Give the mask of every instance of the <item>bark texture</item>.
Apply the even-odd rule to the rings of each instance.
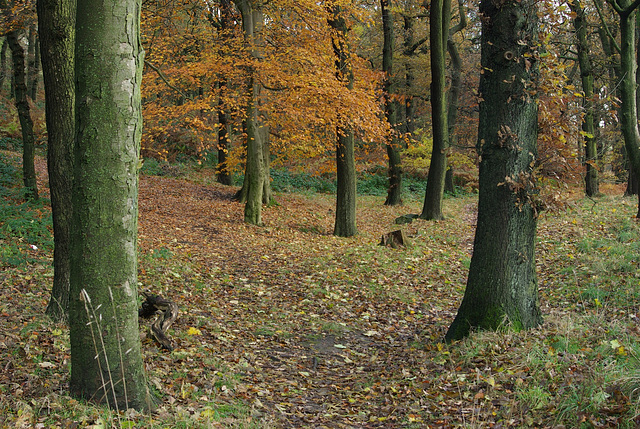
[[[4,90],[4,83],[7,76],[7,71],[8,69],[6,60],[8,48],[8,41],[6,37],[3,38],[2,46],[0,49],[0,91]]]
[[[619,89],[621,102],[619,111],[622,132],[628,157],[634,171],[640,171],[640,133],[637,120],[638,116],[636,96],[636,70],[637,66],[636,59],[636,43],[635,36],[636,26],[635,11],[638,6],[629,0],[620,0],[613,4],[620,17],[620,78]],[[637,218],[640,218],[640,204],[638,208]],[[640,202],[640,193],[638,197]]]
[[[37,92],[39,77],[39,60],[40,54],[38,31],[35,25],[31,25],[29,28],[29,35],[28,42],[29,40],[28,53],[28,74],[27,78],[28,94],[33,101],[36,101]]]
[[[381,9],[383,29],[383,60],[382,69],[385,74],[384,91],[385,113],[391,129],[386,142],[386,149],[388,158],[389,168],[388,172],[389,182],[387,196],[384,204],[393,206],[402,204],[401,192],[402,192],[402,172],[400,152],[401,144],[398,134],[397,126],[398,118],[397,119],[398,103],[392,98],[396,88],[393,82],[394,33],[393,29],[394,23],[393,16],[389,8],[389,0],[381,0]]]
[[[68,318],[70,263],[70,231],[72,216],[73,147],[75,128],[75,77],[74,62],[75,40],[75,0],[38,0],[37,7],[39,24],[43,78],[45,85],[46,119],[48,140],[47,149],[47,160],[54,232],[54,272],[52,292],[46,313],[56,321]]]
[[[594,93],[594,82],[593,69],[589,54],[590,50],[588,41],[587,28],[587,24],[584,10],[581,6],[579,1],[573,1],[569,3],[572,10],[575,14],[573,20],[577,38],[578,60],[584,97],[583,102],[584,115],[582,123],[582,129],[584,133],[585,175],[585,195],[592,197],[599,193],[597,162],[597,148],[594,107],[593,105]]]
[[[449,147],[449,140],[447,120],[446,99],[446,69],[445,58],[448,35],[448,28],[450,23],[451,5],[450,0],[432,0],[430,8],[430,22],[431,70],[432,74],[431,93],[433,147],[426,187],[425,198],[421,218],[429,220],[440,220],[445,218],[442,212],[442,201],[444,193],[445,177],[447,169],[447,151]]]
[[[448,129],[449,145],[453,146],[457,144],[457,139],[455,131],[458,116],[459,100],[462,87],[462,59],[459,52],[457,44],[452,36],[467,27],[466,8],[463,0],[458,0],[459,22],[453,27],[449,31],[447,43],[447,50],[450,60],[450,85],[447,96],[447,125]],[[453,167],[448,165],[445,181],[444,191],[450,193],[454,193],[455,189],[453,179]]]
[[[88,0],[78,3],[76,41],[76,140],[74,154],[74,167],[70,307],[71,370],[70,387],[72,394],[97,402],[107,402],[119,411],[130,408],[147,411],[153,408],[142,359],[137,310],[137,261],[138,167],[142,123],[140,89],[144,54],[139,39],[140,0],[124,0],[116,3]]]
[[[23,180],[25,188],[25,199],[34,201],[38,199],[38,192],[36,180],[35,163],[35,137],[33,129],[33,122],[30,113],[30,106],[27,97],[27,91],[25,67],[25,51],[19,41],[19,34],[17,29],[8,33],[6,37],[12,54],[15,97],[15,103],[18,113],[23,141]]]
[[[537,123],[537,104],[534,97],[537,78],[536,50],[537,42],[537,9],[535,0],[482,0],[480,10],[483,15],[481,57],[483,72],[480,82],[480,107],[478,149],[481,156],[478,219],[473,252],[466,291],[457,315],[445,336],[448,341],[460,339],[468,335],[471,329],[496,329],[506,322],[517,330],[538,326],[542,321],[538,300],[535,260],[536,212],[531,199],[534,183],[531,174],[536,155]]]
[[[356,220],[356,183],[354,137],[352,131],[344,118],[339,118],[340,123],[337,127],[336,161],[337,173],[337,186],[336,215],[334,229],[334,235],[341,237],[348,237],[353,236],[357,233]],[[348,28],[340,6],[333,4],[329,9],[330,16],[328,22],[333,31],[332,42],[335,57],[336,73],[336,78],[347,87],[352,90],[354,77],[350,62],[347,41]]]
[[[249,66],[247,85],[248,93],[245,114],[245,124],[247,155],[244,184],[239,194],[239,200],[245,203],[244,214],[245,222],[256,225],[262,225],[261,211],[265,198],[269,196],[269,172],[265,162],[264,154],[268,130],[262,122],[259,112],[259,102],[261,87],[254,68]],[[264,19],[262,14],[261,3],[248,0],[235,0],[234,2],[241,14],[244,37],[252,60],[259,61],[262,55],[260,48],[261,44],[260,34]]]

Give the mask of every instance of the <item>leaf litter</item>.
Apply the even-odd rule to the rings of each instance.
[[[404,227],[413,245],[399,250],[377,245],[382,234],[398,228],[393,219],[404,214],[419,212],[420,201],[409,201],[402,207],[383,207],[381,197],[360,197],[358,204],[358,236],[346,239],[333,237],[334,197],[329,195],[276,194],[277,204],[264,208],[264,227],[243,224],[242,205],[231,200],[235,189],[214,184],[213,178],[202,175],[193,181],[143,176],[140,183],[139,286],[177,302],[181,313],[169,331],[175,351],[160,350],[141,321],[141,336],[150,385],[162,402],[158,412],[151,417],[132,414],[118,416],[68,397],[69,351],[67,327],[51,324],[44,316],[51,279],[51,254],[23,268],[3,267],[0,312],[0,424],[4,427],[79,427],[83,426],[162,427],[184,424],[190,427],[329,427],[333,428],[422,427],[634,427],[635,401],[625,383],[637,375],[638,293],[637,254],[623,275],[606,278],[593,265],[607,263],[583,248],[586,239],[599,240],[603,247],[607,238],[620,239],[614,228],[626,229],[630,247],[639,233],[635,222],[622,222],[634,214],[634,204],[617,196],[606,196],[595,212],[581,199],[560,215],[542,215],[537,250],[541,303],[546,318],[543,327],[526,332],[479,333],[451,346],[441,342],[462,296],[473,244],[476,199],[473,195],[445,200],[445,222],[416,221]],[[615,305],[610,293],[623,283],[626,305]]]

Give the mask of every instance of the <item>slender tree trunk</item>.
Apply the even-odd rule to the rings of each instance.
[[[404,122],[405,132],[409,135],[413,135],[415,128],[415,115],[414,110],[413,95],[415,80],[415,69],[409,58],[405,62],[405,92],[404,109],[405,113]],[[403,53],[405,57],[410,57],[415,54],[416,49],[419,44],[415,42],[414,33],[414,18],[410,16],[403,16],[404,23],[403,30]]]
[[[40,41],[45,90],[47,132],[48,137],[47,152],[48,170],[54,233],[54,274],[52,291],[46,313],[55,320],[62,320],[68,318],[70,263],[70,231],[72,216],[73,147],[75,128],[75,76],[74,63],[75,41],[75,0],[38,0],[37,5],[39,26],[42,36]]]
[[[40,52],[38,32],[35,25],[31,25],[29,29],[28,64],[28,76],[27,81],[29,97],[34,101],[36,100],[39,76],[39,62]]]
[[[447,169],[447,151],[449,147],[446,101],[446,73],[445,54],[448,37],[448,29],[450,22],[451,5],[450,0],[432,0],[430,8],[430,18],[431,70],[432,75],[431,94],[433,138],[433,147],[426,188],[425,197],[421,218],[429,220],[438,220],[445,219],[442,210],[442,202],[444,191],[445,177]]]
[[[218,132],[218,161],[216,169],[217,177],[217,181],[224,185],[232,185],[232,178],[227,164],[228,154],[230,147],[228,123],[228,116],[226,111],[225,98],[227,90],[227,80],[222,74],[219,78],[218,88],[219,92],[218,107],[217,111],[219,127]],[[219,7],[219,18],[216,22],[211,15],[211,21],[218,30],[223,42],[230,40],[233,35],[232,30],[235,25],[235,20],[233,19],[232,4],[230,0],[221,0]],[[220,54],[224,55],[220,46]]]
[[[535,88],[537,80],[537,0],[506,1],[496,0],[481,0],[480,11],[483,16],[482,31],[482,74],[480,80],[480,104],[478,150],[481,156],[480,169],[478,220],[473,253],[466,290],[457,315],[445,336],[448,341],[462,339],[474,328],[495,329],[506,322],[516,329],[530,328],[539,325],[542,321],[538,300],[535,259],[536,211],[531,198],[535,185],[532,170],[537,151],[537,103],[535,97]]]
[[[41,49],[40,42],[40,38],[38,34],[36,34],[35,55],[35,59],[33,71],[32,78],[30,82],[30,86],[29,91],[31,95],[30,96],[35,102],[36,101],[39,82],[39,71],[41,62],[41,58],[40,49]]]
[[[632,166],[629,166],[628,173],[627,186],[624,193],[624,196],[629,196],[638,195],[639,191],[639,183],[638,177],[634,170]]]
[[[218,159],[216,171],[217,179],[218,182],[224,185],[231,185],[231,176],[227,166],[227,157],[229,148],[228,129],[228,124],[227,115],[224,110],[224,103],[221,97],[218,104],[218,120],[219,124],[218,135]],[[221,92],[223,87],[226,87],[226,82],[220,84]]]
[[[35,163],[35,137],[33,129],[33,122],[30,113],[30,107],[27,98],[27,91],[25,69],[25,52],[19,42],[17,30],[7,33],[7,39],[12,53],[15,88],[15,102],[21,126],[23,142],[23,179],[26,192],[26,199],[34,201],[38,199],[38,192],[36,180]]]
[[[272,193],[270,175],[270,161],[271,153],[270,155],[269,132],[269,128],[266,126],[262,126],[260,130],[262,134],[262,142],[263,140],[262,149],[263,152],[262,157],[263,167],[264,171],[262,184],[263,182],[262,200],[263,204],[267,205],[271,203],[272,197]]]
[[[337,184],[336,215],[334,229],[334,235],[341,237],[349,237],[357,234],[356,219],[356,183],[354,138],[353,133],[343,117],[338,119],[343,123],[338,125],[336,130],[337,138],[336,152]],[[332,42],[335,57],[336,73],[336,78],[348,88],[352,90],[354,78],[350,63],[347,42],[348,28],[340,6],[333,4],[329,7],[329,16],[328,24],[333,29]]]
[[[70,388],[74,395],[98,402],[107,402],[118,410],[150,410],[154,407],[149,391],[142,357],[138,323],[137,280],[138,167],[142,123],[140,90],[144,52],[141,47],[139,32],[141,1],[137,0],[123,0],[116,3],[92,0],[78,2],[75,58],[76,70],[76,140],[74,151],[73,215],[71,245],[70,312],[71,371]]]
[[[582,129],[584,133],[585,164],[586,168],[585,183],[585,192],[587,196],[593,197],[599,193],[597,162],[597,145],[595,127],[593,99],[594,99],[594,79],[587,34],[587,25],[584,11],[578,1],[571,1],[570,6],[575,15],[573,19],[577,37],[578,59],[584,96],[583,101],[584,115],[582,123]]]
[[[8,48],[9,50],[8,44],[8,40],[5,36],[3,39],[2,46],[0,50],[0,91],[2,91],[4,87],[4,83],[6,78],[8,74],[7,59],[6,61],[7,54]]]
[[[634,171],[640,171],[640,134],[637,121],[638,115],[636,101],[636,66],[635,31],[636,27],[635,12],[637,5],[633,8],[630,0],[621,0],[618,5],[617,11],[620,17],[620,73],[621,79],[619,87],[621,101],[620,110],[620,117],[622,133],[625,141],[625,145],[629,159]],[[640,219],[640,194],[639,201],[637,218]]]
[[[382,69],[385,74],[384,89],[385,112],[390,126],[390,132],[387,138],[386,144],[389,166],[389,183],[387,197],[384,204],[393,206],[402,204],[402,173],[400,151],[401,144],[398,138],[397,122],[397,102],[392,98],[395,91],[393,81],[393,67],[394,45],[393,16],[389,8],[389,0],[381,0],[381,9],[384,39],[383,48],[383,60]]]
[[[451,145],[457,144],[457,139],[455,131],[458,116],[459,100],[462,83],[462,60],[459,53],[457,45],[453,39],[453,35],[459,32],[467,26],[466,12],[466,8],[463,0],[458,0],[458,9],[460,17],[458,24],[449,30],[447,42],[447,51],[450,57],[451,81],[448,93],[447,108],[447,117],[448,135]],[[445,178],[445,192],[454,193],[455,189],[453,181],[453,166],[449,164]]]

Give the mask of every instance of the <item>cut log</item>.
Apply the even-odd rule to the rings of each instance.
[[[384,246],[388,246],[394,248],[406,247],[410,246],[409,240],[404,230],[396,230],[382,235],[382,239],[381,240],[380,245]]]
[[[157,314],[158,316],[152,324],[150,328],[151,334],[162,347],[170,351],[174,349],[166,333],[169,328],[176,319],[178,315],[178,308],[177,304],[158,295],[154,295],[146,291],[141,294],[146,298],[139,311],[139,317],[148,318]]]

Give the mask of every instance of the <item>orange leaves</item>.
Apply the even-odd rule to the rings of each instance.
[[[381,77],[363,60],[353,55],[352,61],[355,77],[354,89],[350,90],[335,78],[335,60],[324,5],[311,1],[276,0],[263,5],[264,22],[257,45],[247,47],[242,35],[240,15],[234,9],[223,11],[224,3],[208,4],[206,10],[200,0],[184,0],[179,8],[146,4],[143,13],[143,41],[150,66],[145,68],[143,84],[145,127],[143,139],[145,148],[174,151],[178,149],[194,155],[217,145],[215,132],[218,128],[218,110],[224,111],[230,124],[231,153],[238,150],[243,140],[242,128],[243,114],[247,101],[247,79],[250,71],[261,85],[259,103],[264,122],[271,128],[272,154],[289,159],[315,157],[333,149],[335,129],[341,120],[368,142],[383,138],[386,132],[377,92]],[[260,55],[249,55],[248,49],[259,49]]]

